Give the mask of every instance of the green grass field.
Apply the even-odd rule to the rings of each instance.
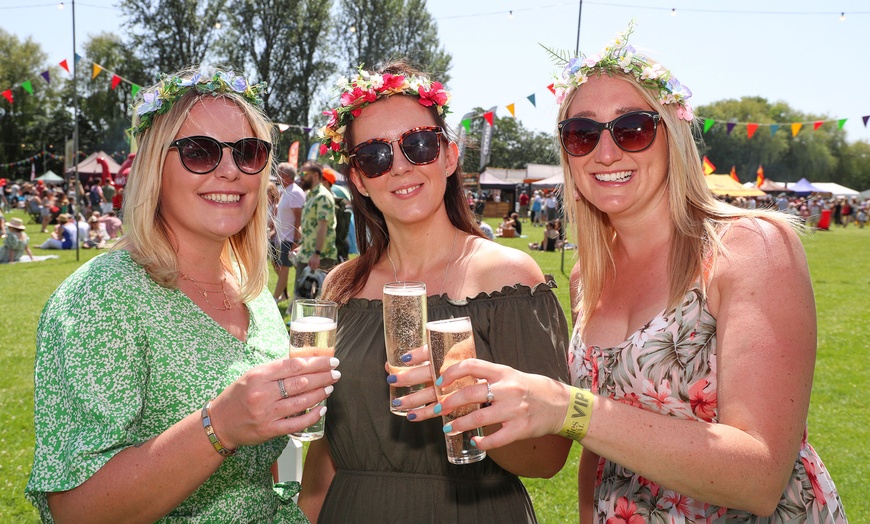
[[[865,341],[870,340],[870,300],[867,293],[870,280],[870,229],[860,230],[850,227],[806,236],[805,243],[810,263],[818,310],[819,344],[815,379],[809,417],[810,441],[822,457],[836,482],[851,522],[870,522],[870,431],[867,424],[870,407],[864,395],[870,382],[870,349]],[[80,261],[76,261],[74,251],[42,251],[34,248],[34,254],[57,254],[59,259],[31,264],[0,265],[0,369],[4,370],[0,375],[0,522],[38,522],[37,514],[23,496],[31,465],[33,449],[32,405],[33,391],[32,377],[36,327],[42,307],[55,288],[83,262],[99,253],[82,249]],[[551,480],[530,479],[526,481],[541,523],[577,522],[576,477],[580,447],[575,445],[564,469]],[[544,272],[553,274],[559,285],[557,294],[568,316],[568,273],[573,261],[573,252],[567,251],[563,265],[561,253],[531,253]],[[528,242],[541,240],[542,230],[526,223],[526,238],[500,239],[504,244],[526,251]],[[28,225],[32,245],[39,245],[46,237],[36,225]]]

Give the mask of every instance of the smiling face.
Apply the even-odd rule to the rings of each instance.
[[[617,146],[610,132],[604,130],[595,149],[585,156],[568,157],[572,178],[579,193],[593,205],[614,219],[620,216],[647,216],[652,208],[659,206],[667,206],[668,138],[664,124],[660,121],[653,144],[643,151],[632,153],[624,151]],[[654,110],[629,82],[622,79],[605,76],[591,78],[579,89],[568,107],[567,116],[588,118],[603,123],[609,122],[627,113]]]
[[[415,222],[440,214],[446,215],[444,200],[447,179],[457,168],[458,151],[455,144],[441,137],[439,157],[431,164],[417,165],[410,162],[402,152],[397,140],[410,129],[438,125],[431,113],[414,98],[407,96],[392,96],[367,106],[352,124],[352,147],[372,139],[382,139],[391,141],[393,158],[391,167],[387,173],[377,178],[367,178],[360,172],[355,163],[351,161],[350,178],[361,193],[368,194],[388,222]]]
[[[222,242],[240,231],[250,221],[256,208],[261,186],[261,177],[268,176],[268,169],[256,175],[243,174],[235,164],[231,149],[224,147],[220,164],[212,171],[206,174],[196,174],[189,171],[182,165],[177,147],[169,149],[164,163],[159,207],[164,220],[173,232],[177,242],[182,243],[204,238]],[[232,143],[242,138],[256,136],[242,109],[227,98],[204,97],[193,105],[186,119],[174,139],[204,134],[219,141]]]

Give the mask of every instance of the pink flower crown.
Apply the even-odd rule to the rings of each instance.
[[[416,96],[420,104],[427,107],[435,107],[439,115],[449,114],[448,106],[451,96],[441,83],[433,81],[424,76],[383,74],[370,73],[360,68],[358,73],[351,81],[342,76],[336,83],[337,90],[341,92],[339,107],[322,113],[329,116],[329,122],[319,130],[320,155],[330,154],[335,162],[348,164],[348,147],[344,139],[347,125],[361,114],[362,109],[379,99],[395,95]]]

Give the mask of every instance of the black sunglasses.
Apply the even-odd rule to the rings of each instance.
[[[440,126],[423,126],[411,129],[403,133],[401,137],[395,140],[373,139],[361,143],[352,148],[349,156],[355,163],[364,176],[368,178],[376,178],[385,174],[391,169],[393,162],[393,142],[398,142],[402,153],[409,162],[415,165],[425,165],[434,162],[439,156],[441,147],[440,138],[444,132]]]
[[[578,117],[566,119],[558,124],[560,139],[563,148],[570,156],[583,156],[592,152],[599,142],[603,130],[608,130],[617,146],[627,152],[641,152],[650,147],[655,140],[657,125],[661,117],[657,112],[647,111],[637,111],[624,114],[609,122],[603,123],[591,119]]]
[[[222,162],[223,148],[228,147],[232,150],[233,160],[240,171],[246,174],[253,175],[260,173],[267,165],[272,145],[270,142],[256,138],[243,138],[233,143],[219,141],[211,137],[203,136],[191,136],[177,139],[172,142],[169,147],[177,149],[182,165],[189,171],[196,174],[206,174],[212,172]]]

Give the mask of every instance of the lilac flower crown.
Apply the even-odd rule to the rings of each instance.
[[[263,104],[262,95],[266,88],[266,82],[251,84],[242,76],[236,75],[231,71],[214,70],[204,67],[200,71],[190,76],[172,76],[164,74],[160,74],[160,81],[154,86],[144,91],[136,111],[138,122],[134,121],[131,131],[134,136],[139,136],[152,125],[155,116],[167,113],[175,102],[192,90],[200,93],[216,95],[223,93],[235,93],[240,95],[247,101],[253,105],[259,107]]]
[[[362,109],[379,99],[399,94],[418,97],[418,102],[422,105],[428,107],[434,106],[441,116],[449,113],[448,105],[452,95],[441,84],[421,75],[395,75],[388,73],[382,75],[365,71],[361,66],[356,76],[349,80],[342,76],[336,83],[336,89],[341,92],[339,106],[323,113],[329,117],[328,123],[320,129],[318,135],[321,142],[320,155],[330,154],[336,163],[348,163],[348,148],[344,138],[347,125],[360,115]]]
[[[661,104],[678,104],[677,113],[679,118],[691,122],[694,118],[693,112],[688,100],[692,95],[691,90],[679,82],[671,73],[660,64],[643,55],[637,53],[634,47],[628,44],[628,38],[635,30],[635,23],[633,19],[626,30],[617,34],[599,54],[569,58],[563,54],[547,49],[560,63],[566,64],[560,79],[556,81],[554,87],[559,105],[563,102],[568,90],[578,87],[585,83],[590,76],[620,72],[634,77],[640,85],[656,93]]]

